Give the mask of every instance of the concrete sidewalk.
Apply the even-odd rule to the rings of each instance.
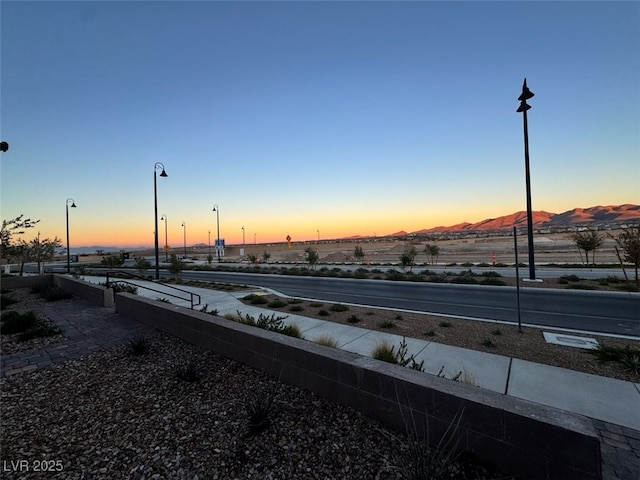
[[[413,355],[418,363],[424,360],[425,373],[442,374],[450,379],[461,371],[468,382],[482,388],[580,414],[592,418],[640,431],[640,383],[634,383],[472,350],[465,349],[420,339],[406,338],[409,355]],[[375,345],[384,340],[397,347],[404,340],[402,336],[354,327],[288,313],[284,324],[297,324],[306,340],[313,341],[322,336],[327,335],[338,341],[338,348],[370,357]],[[261,314],[282,316],[281,312],[244,304],[238,299],[247,295],[248,291],[226,292],[180,285],[179,288],[198,294],[201,298],[201,304],[193,308],[200,311],[206,304],[208,311],[216,310],[220,316],[240,312],[257,318]],[[137,280],[126,280],[140,286],[138,295],[156,299],[163,298],[161,293],[144,289],[146,285],[171,295],[177,293],[169,286]],[[167,297],[172,304],[190,308],[190,301]],[[94,283],[104,283],[104,278],[86,276],[85,280]]]

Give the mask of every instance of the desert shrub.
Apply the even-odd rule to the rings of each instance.
[[[328,347],[337,348],[338,344],[338,341],[334,338],[329,335],[321,335],[315,339],[315,342],[320,345],[326,346]]]
[[[205,304],[199,311],[203,313],[206,313],[211,315],[216,316],[219,314],[219,310],[217,309],[208,310],[208,304]]]
[[[492,336],[493,335],[499,336],[502,335],[502,331],[499,329],[497,328],[491,331]]]
[[[378,323],[378,328],[385,329],[391,329],[396,328],[397,325],[392,321],[391,320],[387,320]]]
[[[303,300],[295,298],[291,299],[288,299],[287,303],[292,305],[297,304],[303,303]]]
[[[496,348],[497,346],[496,342],[495,344],[491,339],[487,338],[485,338],[481,343],[482,346],[489,348]]]
[[[501,277],[503,276],[499,273],[494,271],[486,271],[481,274],[482,277],[495,278]]]
[[[327,310],[323,309],[322,309],[318,311],[318,315],[321,316],[329,316],[330,314]]]
[[[50,286],[43,290],[40,294],[42,298],[49,302],[71,299],[73,297],[72,293],[68,291],[63,288],[55,286]]]
[[[291,325],[286,325],[279,329],[278,332],[291,337],[298,338],[303,338],[302,333],[299,327],[295,324],[289,324]]]
[[[424,361],[417,363],[413,355],[407,357],[408,349],[405,338],[404,337],[396,352],[395,347],[384,340],[377,344],[372,353],[372,357],[375,359],[399,365],[420,371],[424,371]]]
[[[352,324],[357,323],[361,321],[361,320],[354,314],[347,318],[347,322]]]
[[[267,429],[271,423],[271,417],[274,412],[275,396],[270,392],[258,392],[250,396],[249,395],[245,401],[245,407],[248,417],[248,425],[249,431],[253,434],[259,433]]]
[[[134,356],[141,356],[149,352],[151,347],[151,341],[144,335],[136,335],[130,340],[128,345],[130,354]]]
[[[2,334],[6,335],[20,333],[24,332],[36,326],[38,319],[36,314],[32,311],[21,314],[13,310],[2,315],[1,320],[1,326]]]
[[[559,278],[559,280],[564,280],[568,282],[576,282],[581,280],[581,278],[574,274],[570,275],[564,275]]]
[[[287,305],[287,303],[279,299],[275,299],[268,304],[268,307],[273,308],[279,308],[283,307]]]
[[[462,263],[461,266],[466,267],[472,267],[475,265],[471,262],[467,262],[469,261]]]
[[[250,294],[242,298],[246,301],[253,305],[262,304],[266,304],[269,302],[268,301],[264,296],[255,294]]]
[[[428,337],[432,337],[436,335],[435,331],[433,330],[429,330],[429,331],[424,333],[423,335]]]
[[[588,350],[587,352],[595,356],[600,363],[611,362],[616,362],[626,370],[635,374],[640,374],[640,349],[628,346],[623,347],[611,347],[601,343],[596,349]]]
[[[451,279],[451,283],[458,284],[477,284],[479,283],[477,279],[470,275],[471,274],[464,273]]]
[[[372,352],[372,358],[390,363],[397,364],[397,360],[396,356],[395,347],[386,341],[382,341],[375,346]]]
[[[7,295],[2,295],[0,298],[0,307],[3,311],[4,310],[9,306],[19,302],[19,301],[14,298]]]
[[[39,338],[50,337],[62,334],[62,330],[47,320],[38,319],[33,327],[19,334],[17,338],[17,342],[24,342],[30,340],[34,338]]]
[[[323,307],[324,305],[323,303],[317,302],[313,302],[308,305],[315,308],[319,307]]]
[[[446,321],[441,321],[439,324],[439,326],[444,328],[448,328],[452,327],[452,324],[450,322]]]
[[[330,308],[331,311],[335,312],[339,312],[348,311],[349,309],[350,308],[346,305],[342,304],[337,303],[339,304],[333,304]]]
[[[292,305],[289,309],[289,311],[294,312],[300,312],[304,311],[304,307],[296,304],[297,305]]]
[[[196,362],[190,360],[178,364],[175,368],[175,374],[177,378],[183,381],[192,383],[199,381],[202,377],[202,372],[200,368]]]
[[[480,281],[480,284],[483,285],[504,286],[506,285],[506,282],[497,278],[493,277],[488,277]]]

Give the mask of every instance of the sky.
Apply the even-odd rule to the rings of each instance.
[[[165,226],[171,247],[214,242],[218,227],[227,244],[311,240],[386,234],[482,220],[526,210],[523,116],[516,111],[524,77],[534,95],[528,114],[532,209],[560,213],[575,208],[640,202],[640,2],[455,2],[375,2],[55,1],[0,1],[0,135],[11,147],[0,155],[1,211],[4,220],[21,215],[39,220],[40,237],[65,239],[67,200],[72,199],[78,208],[69,208],[70,246],[151,246],[154,242],[154,172],[157,189],[159,244],[164,246]],[[25,233],[25,241],[36,236],[36,230]],[[159,161],[169,176],[160,177]]]

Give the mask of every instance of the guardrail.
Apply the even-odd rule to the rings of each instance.
[[[160,290],[144,285],[140,285],[136,283],[118,278],[113,279],[113,274],[124,275],[138,279],[142,281],[149,282],[147,278],[124,271],[106,272],[106,287],[110,289],[112,284],[126,284],[152,291],[183,300],[189,300],[192,309],[196,306],[201,305],[201,296],[195,293],[167,284],[160,282],[153,282],[161,285],[164,287],[179,291],[187,295],[187,298]],[[195,301],[197,298],[197,304]]]

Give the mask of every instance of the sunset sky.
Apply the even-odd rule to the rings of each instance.
[[[640,2],[152,2],[0,2],[1,29],[0,135],[11,147],[0,155],[2,219],[23,215],[40,220],[40,236],[65,238],[65,201],[71,197],[78,207],[70,210],[71,246],[153,246],[153,175],[155,162],[163,162],[168,178],[158,178],[158,217],[167,214],[169,244],[177,248],[183,244],[184,221],[188,244],[212,242],[216,236],[215,203],[220,208],[220,235],[229,243],[241,243],[244,225],[246,243],[312,239],[387,234],[492,218],[526,209],[522,114],[516,113],[524,76],[535,95],[528,113],[533,209],[559,213],[577,207],[640,203]],[[159,219],[160,245],[164,244],[164,222]]]

